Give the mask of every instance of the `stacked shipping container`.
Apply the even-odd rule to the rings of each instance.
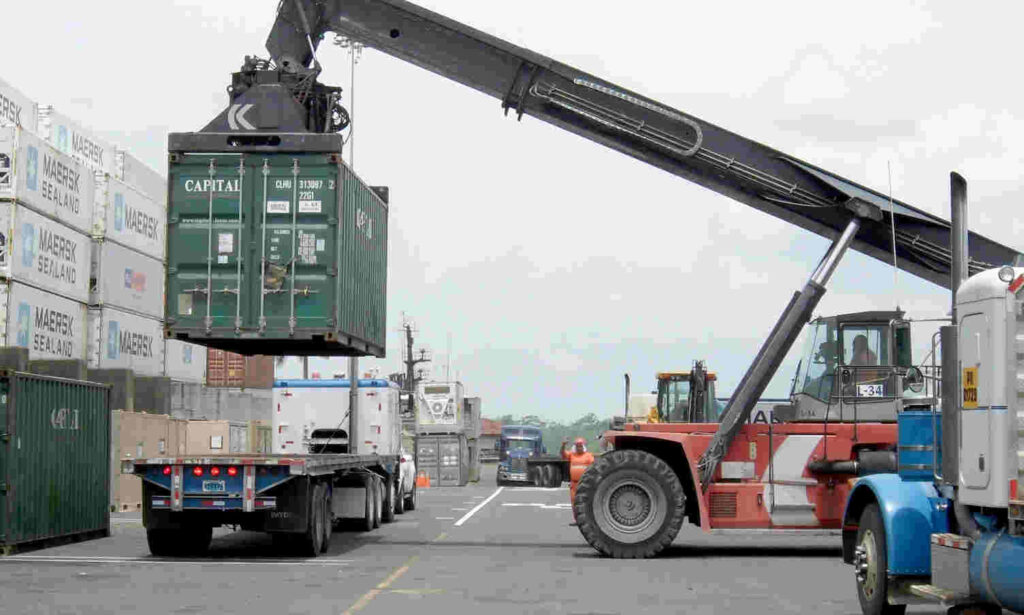
[[[118,148],[51,106],[41,106],[0,79],[0,313],[0,343],[28,347],[30,359],[76,359],[86,361],[90,368],[130,368],[142,376],[168,376],[184,382],[202,382],[205,375],[205,351],[177,342],[166,352],[162,328],[164,306],[167,184],[163,177],[127,152]]]

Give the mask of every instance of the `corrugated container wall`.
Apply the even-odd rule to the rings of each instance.
[[[0,346],[28,348],[29,360],[44,359],[86,359],[86,342],[87,314],[85,305],[14,281],[0,282],[0,319],[4,325],[0,329],[3,335]]]
[[[163,318],[165,276],[163,263],[153,258],[145,256],[111,241],[92,241],[92,247],[89,304],[97,307],[110,306],[159,319]]]
[[[275,367],[274,357],[260,355],[249,357],[213,348],[207,350],[206,385],[210,387],[253,388],[269,388],[273,387]]]
[[[159,321],[143,317],[109,307],[89,309],[87,364],[92,369],[126,368],[135,371],[137,375],[150,376],[161,376],[164,369],[164,341]]]
[[[171,153],[169,177],[167,317],[168,336],[245,354],[310,355],[384,355],[386,293],[387,205],[333,154],[254,154],[232,155]]]
[[[0,545],[12,545],[54,538],[87,534],[106,535],[109,531],[110,455],[110,434],[109,389],[102,385],[13,372],[0,372],[0,424],[7,434],[0,441],[0,479],[6,487],[0,491]]]
[[[94,176],[92,171],[27,130],[14,127],[0,128],[0,200],[15,200],[84,233],[89,233],[92,226],[92,214],[94,195]]]
[[[85,235],[16,203],[0,203],[0,242],[6,249],[0,252],[0,276],[24,282],[84,303],[88,300],[91,241]]]
[[[159,204],[162,208],[166,208],[167,196],[167,184],[166,179],[150,167],[137,159],[127,151],[117,148],[115,160],[116,172],[115,176],[129,186],[137,190],[151,200]]]
[[[171,339],[167,339],[165,345],[165,370],[164,375],[176,381],[203,383],[206,374],[207,362],[207,349],[196,345]]]
[[[0,78],[0,126],[20,126],[33,131],[37,129],[38,120],[37,115],[38,108],[36,103]]]
[[[116,173],[114,146],[51,106],[42,106],[38,112],[38,133],[61,151],[73,157],[93,170],[108,174]]]
[[[162,261],[165,255],[166,214],[163,206],[140,192],[114,177],[97,175],[92,234],[93,238],[113,241],[138,251],[143,254]]]

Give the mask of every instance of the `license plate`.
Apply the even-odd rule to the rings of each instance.
[[[857,392],[858,397],[884,397],[884,385],[880,384],[876,384],[874,385],[858,385]]]
[[[204,492],[225,492],[226,488],[225,485],[225,481],[208,480],[204,481],[202,487]]]

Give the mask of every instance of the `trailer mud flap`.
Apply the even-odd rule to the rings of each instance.
[[[300,533],[306,531],[309,517],[308,507],[312,485],[309,479],[297,477],[269,491],[266,495],[272,495],[276,497],[277,506],[275,510],[265,512],[264,530],[272,532],[283,532]]]

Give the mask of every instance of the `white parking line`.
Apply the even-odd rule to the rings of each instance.
[[[455,511],[466,511],[470,509],[466,508],[453,508],[450,510]]]
[[[435,517],[436,520],[453,520],[456,518],[452,517]]]
[[[501,493],[504,487],[498,487],[496,491],[468,512],[453,525],[457,527],[460,526],[464,523],[488,503]]]
[[[186,559],[143,557],[79,556],[62,556],[58,555],[46,556],[13,555],[5,557],[0,557],[0,564],[10,562],[37,563],[109,564],[113,565],[140,564],[156,564],[160,565],[175,564],[222,565],[257,566],[331,566],[346,565],[355,560],[324,559],[306,560],[297,559],[293,560],[277,559],[260,560],[222,559]]]

